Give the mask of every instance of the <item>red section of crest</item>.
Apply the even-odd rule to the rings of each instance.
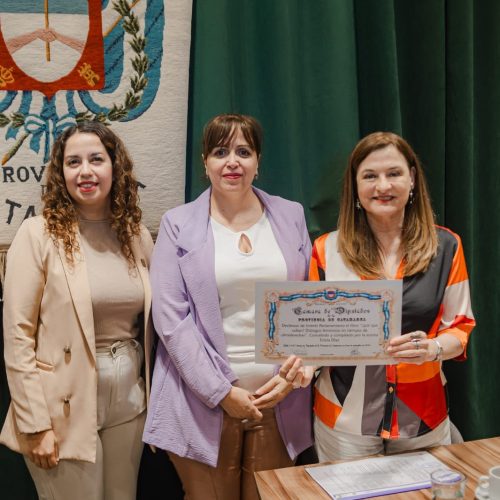
[[[49,82],[41,82],[28,75],[17,66],[8,50],[0,28],[0,91],[36,90],[43,93],[50,99],[58,90],[97,90],[103,88],[105,83],[104,74],[104,55],[101,10],[101,0],[88,0],[89,29],[88,36],[84,49],[75,67],[66,75],[56,80]]]

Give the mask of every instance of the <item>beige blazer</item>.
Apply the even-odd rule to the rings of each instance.
[[[0,442],[17,452],[26,453],[24,434],[53,429],[59,443],[59,458],[74,459],[95,462],[96,456],[97,422],[97,379],[93,314],[90,290],[85,260],[77,255],[73,265],[67,263],[62,245],[56,246],[45,230],[45,221],[41,215],[27,220],[20,227],[8,252],[4,292],[4,337],[6,369],[12,401],[0,437]],[[153,332],[150,318],[151,296],[148,270],[153,241],[147,229],[142,227],[140,236],[133,240],[133,253],[145,291],[144,318],[146,374],[149,375],[149,363]],[[149,376],[147,376],[146,384],[149,395]]]

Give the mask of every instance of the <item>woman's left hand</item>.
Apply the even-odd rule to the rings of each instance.
[[[390,355],[399,363],[403,363],[422,364],[422,363],[435,360],[438,353],[438,346],[434,340],[428,338],[425,332],[421,331],[415,331],[410,333],[398,336],[390,340],[387,352]]]
[[[280,368],[279,373],[280,376],[285,379],[293,385],[293,388],[307,387],[313,378],[316,367],[312,366],[304,366],[301,358],[295,355],[290,355]]]
[[[254,405],[260,410],[268,408],[272,408],[286,397],[293,389],[293,384],[278,374],[270,379],[267,383],[262,386],[253,394],[256,399],[254,401]]]
[[[316,368],[312,366],[303,366],[302,359],[292,354],[283,364],[280,368],[279,373],[258,389],[254,394],[255,398],[254,404],[258,409],[269,408],[273,407],[282,400],[294,389],[307,387],[310,383],[313,377]]]

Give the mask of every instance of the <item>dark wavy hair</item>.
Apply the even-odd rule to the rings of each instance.
[[[64,153],[67,141],[72,136],[78,133],[88,133],[97,135],[105,148],[112,162],[113,174],[113,180],[110,193],[111,225],[116,234],[121,246],[121,251],[132,267],[134,263],[131,244],[132,237],[140,233],[140,224],[142,213],[139,207],[138,184],[133,172],[133,163],[127,150],[120,138],[107,126],[96,121],[83,121],[65,130],[56,140],[52,148],[50,161],[47,168],[45,178],[46,188],[42,197],[43,205],[43,216],[46,221],[46,229],[57,245],[62,243],[68,262],[73,263],[75,253],[80,250],[76,236],[78,223],[78,214],[73,201],[67,189],[63,171]]]

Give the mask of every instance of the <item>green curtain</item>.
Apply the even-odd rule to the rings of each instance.
[[[496,333],[500,323],[499,292],[494,276],[500,273],[499,218],[495,215],[500,206],[500,123],[497,113],[500,108],[500,2],[491,0],[194,0],[188,135],[186,197],[193,200],[206,186],[201,161],[200,138],[203,125],[211,116],[223,112],[249,113],[259,118],[265,128],[265,141],[258,185],[269,192],[300,201],[304,205],[312,238],[335,227],[341,178],[349,152],[360,137],[376,130],[391,130],[403,135],[415,148],[424,164],[438,221],[462,235],[470,273],[474,310],[478,324],[472,336],[467,363],[445,362],[445,371],[449,381],[451,417],[468,440],[500,434],[500,400],[497,396],[500,377],[500,337]],[[31,500],[36,497],[20,457],[0,446],[0,497],[7,499]],[[1,378],[0,418],[6,413],[8,397],[5,378]]]
[[[445,372],[449,380],[451,416],[467,440],[500,434],[500,406],[498,394],[500,338],[495,334],[499,324],[499,292],[494,277],[499,271],[499,219],[494,216],[499,207],[500,121],[495,112],[500,109],[500,4],[495,0],[376,0],[205,0],[195,1],[193,15],[190,105],[186,199],[194,199],[207,185],[202,174],[200,139],[203,125],[211,116],[223,112],[237,112],[255,115],[264,126],[265,138],[258,185],[271,193],[299,201],[304,205],[312,238],[336,226],[341,177],[350,151],[359,138],[375,130],[391,130],[404,136],[414,146],[424,165],[438,222],[459,233],[463,240],[471,281],[474,311],[478,322],[468,349],[467,363],[445,362]]]

